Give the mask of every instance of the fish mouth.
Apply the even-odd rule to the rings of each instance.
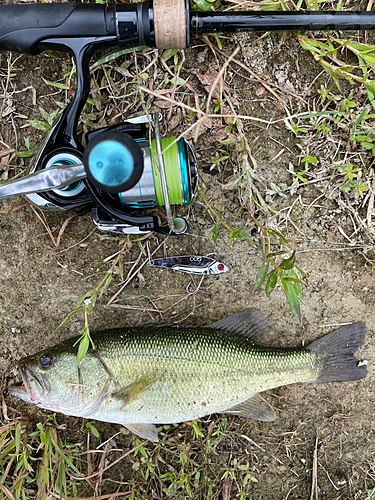
[[[31,368],[25,363],[20,363],[18,367],[21,375],[22,381],[13,385],[9,388],[11,394],[29,403],[32,403],[37,405],[43,401],[47,397],[50,390],[49,383],[44,376]]]

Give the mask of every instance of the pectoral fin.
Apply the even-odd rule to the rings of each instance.
[[[124,425],[128,430],[140,437],[144,439],[146,439],[153,442],[158,442],[158,433],[155,425],[153,424],[127,424],[125,425]]]
[[[276,419],[276,414],[274,410],[271,406],[263,397],[258,394],[256,394],[246,401],[227,410],[225,413],[238,415],[244,417],[256,420],[265,421],[272,421]]]
[[[113,398],[122,400],[122,406],[125,407],[126,406],[139,397],[151,387],[155,383],[160,379],[160,374],[153,373],[149,373],[142,376],[137,379],[128,385],[112,393]]]

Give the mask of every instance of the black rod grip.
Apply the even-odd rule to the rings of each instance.
[[[190,21],[191,30],[192,34],[212,33],[217,32],[264,31],[280,31],[317,30],[321,31],[328,30],[370,30],[375,28],[375,12],[370,12],[362,11],[358,12],[350,11],[342,12],[336,11],[330,12],[326,11],[298,12],[259,11],[255,12],[248,11],[246,12],[239,12],[205,13],[201,12],[191,14]]]
[[[31,54],[37,54],[42,50],[38,45],[46,39],[76,37],[80,38],[116,35],[115,24],[115,18],[113,9],[106,10],[104,5],[71,3],[57,4],[46,4],[0,5],[0,50],[7,50]]]

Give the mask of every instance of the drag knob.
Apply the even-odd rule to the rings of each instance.
[[[105,131],[96,135],[88,144],[84,151],[83,160],[88,179],[92,184],[106,192],[113,193],[117,193],[129,190],[137,184],[142,176],[144,167],[142,151],[134,139],[126,133],[113,131]]]

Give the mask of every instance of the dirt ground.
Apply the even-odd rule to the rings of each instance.
[[[196,325],[203,325],[249,307],[257,307],[272,320],[273,330],[266,340],[270,345],[297,346],[323,336],[338,325],[359,321],[366,322],[368,337],[358,356],[369,361],[367,379],[353,383],[282,387],[264,396],[278,411],[278,419],[271,423],[259,423],[228,416],[228,435],[210,459],[235,470],[235,458],[240,456],[256,479],[244,487],[242,473],[236,472],[229,485],[219,474],[210,486],[210,466],[195,498],[236,498],[240,489],[251,499],[368,499],[375,490],[375,389],[373,361],[375,353],[375,275],[362,252],[373,245],[371,234],[359,231],[350,241],[344,236],[353,234],[353,215],[329,193],[330,183],[310,183],[281,197],[269,191],[267,201],[274,211],[267,222],[294,242],[298,264],[308,276],[303,281],[302,327],[296,322],[279,287],[267,298],[263,288],[255,294],[251,292],[262,258],[259,232],[238,199],[238,192],[222,188],[231,174],[228,165],[215,176],[206,169],[216,149],[215,135],[224,129],[220,120],[201,130],[195,147],[198,158],[201,189],[205,196],[231,226],[246,230],[255,241],[255,246],[242,238],[230,243],[226,230],[221,227],[217,243],[213,243],[212,232],[215,221],[199,196],[191,208],[185,210],[190,224],[190,233],[178,239],[150,236],[151,250],[165,240],[157,255],[213,254],[231,269],[227,274],[205,279],[195,295],[187,295],[186,288],[192,280],[189,276],[143,267],[110,307],[106,304],[122,285],[120,275],[116,273],[110,287],[98,303],[89,319],[92,332],[109,327],[179,321]],[[71,336],[83,326],[83,317],[75,316],[60,332],[55,329],[84,294],[97,285],[108,265],[103,261],[118,251],[120,238],[99,233],[94,227],[90,215],[71,219],[62,234],[57,248],[36,214],[22,198],[1,201],[0,210],[0,369],[6,383],[17,379],[16,360]],[[238,100],[241,113],[266,120],[285,118],[285,104],[291,114],[308,108],[316,97],[319,86],[324,83],[335,87],[311,56],[301,49],[295,39],[267,38],[258,42],[254,36],[240,35],[221,40],[229,54],[237,45],[240,49],[235,57],[259,76],[259,81],[233,64],[227,71],[226,80],[231,97]],[[28,125],[27,119],[41,119],[40,108],[51,112],[64,97],[42,80],[60,79],[61,65],[42,55],[34,58],[23,56],[12,67],[8,88],[2,90],[4,103],[0,134],[2,151],[24,149],[24,138],[29,137],[36,145],[43,135]],[[248,121],[245,128],[257,166],[256,173],[265,185],[291,185],[290,162],[297,170],[301,140],[314,149],[314,137],[296,137],[282,121],[269,125]],[[217,55],[202,41],[198,40],[186,52],[182,73],[201,100],[207,97],[200,75],[221,64]],[[18,415],[29,415],[36,420],[44,418],[44,413],[9,396],[4,388],[7,409],[15,408]],[[140,256],[136,269],[146,260],[135,242],[123,257],[125,277]],[[84,428],[80,420],[56,415],[59,423],[68,422],[71,432],[67,439],[84,440]],[[11,151],[0,167],[11,176],[19,173],[29,160],[16,159]],[[69,214],[46,213],[44,217],[55,239]],[[118,426],[99,424],[101,442],[118,432]],[[107,105],[107,123],[127,105],[123,95],[120,105]],[[150,479],[149,490],[144,489],[144,498],[164,498]],[[124,448],[132,446],[132,436],[120,436],[115,443]],[[0,67],[5,81],[8,54],[0,54]],[[201,422],[204,434],[216,421],[213,415]],[[146,65],[156,53],[146,56],[138,55],[138,63]],[[325,157],[329,158],[336,144],[327,140]],[[158,451],[164,462],[168,459],[168,443]],[[187,102],[193,103],[195,95],[185,88]],[[128,481],[138,481],[134,470],[126,474]],[[277,99],[262,82],[276,90],[281,99]],[[358,205],[359,217],[366,219],[366,212]],[[162,65],[155,70],[157,86]],[[131,470],[132,461],[129,457],[124,469]],[[195,457],[204,459],[203,451],[198,449]],[[362,90],[354,86],[358,99]]]

